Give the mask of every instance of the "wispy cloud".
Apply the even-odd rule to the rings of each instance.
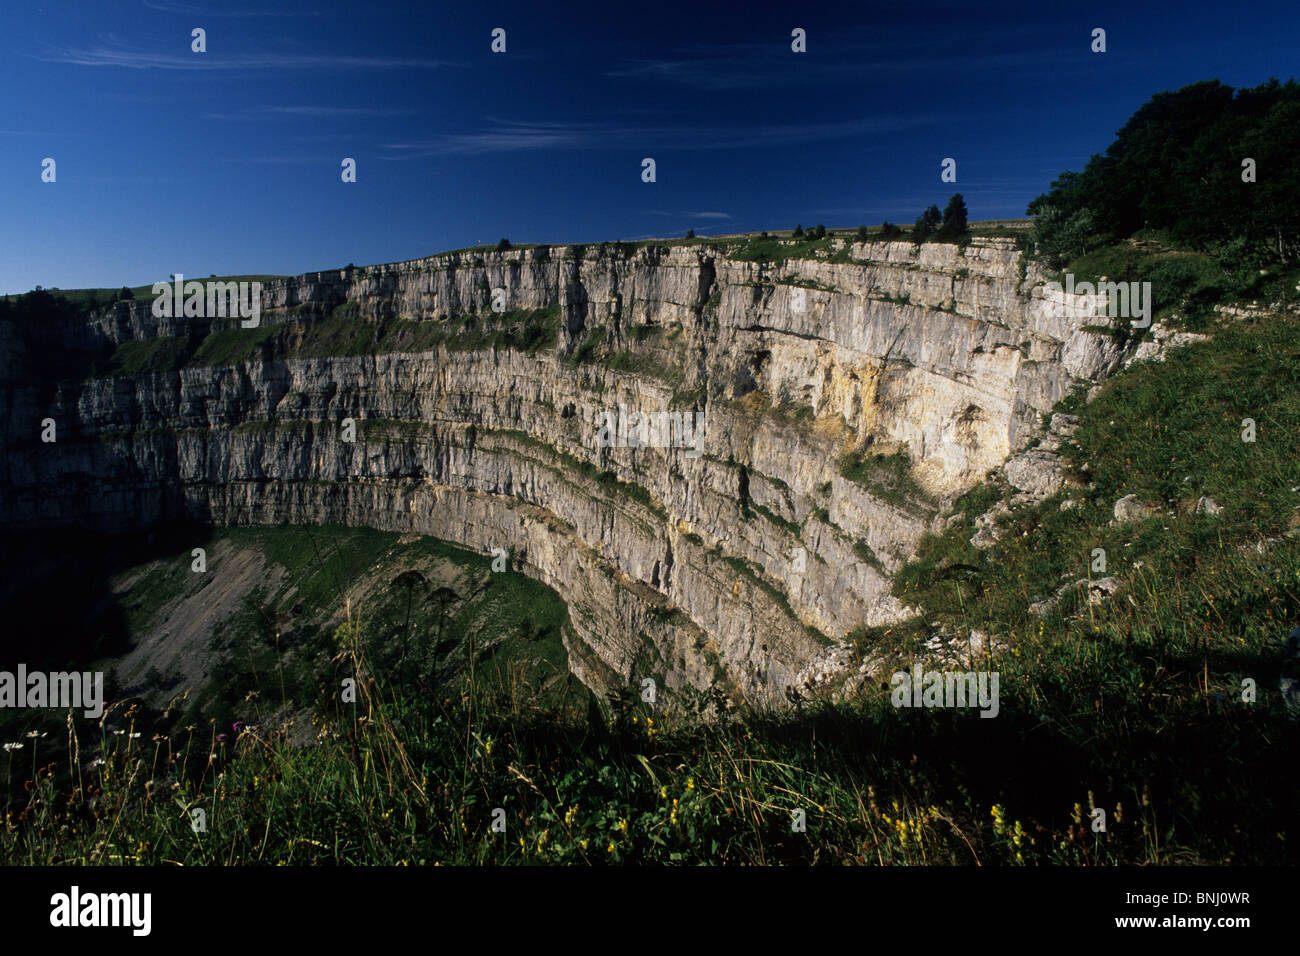
[[[345,118],[354,117],[373,117],[377,118],[409,115],[417,111],[405,109],[314,105],[292,106],[272,106],[268,105],[225,113],[204,113],[203,118],[211,120],[249,122],[265,120],[271,117],[301,117],[313,119]]]
[[[237,18],[256,17],[284,17],[323,16],[325,12],[316,10],[304,11],[235,10],[218,8],[202,8],[194,4],[171,2],[159,2],[159,0],[142,0],[145,7],[162,12],[209,17],[233,17]]]
[[[255,71],[260,70],[361,70],[432,69],[452,65],[445,61],[390,57],[317,54],[255,53],[218,55],[207,53],[163,53],[156,50],[133,50],[115,46],[100,46],[95,48],[58,48],[34,57],[43,61],[93,67],[112,67],[145,70],[153,69],[190,71],[219,70]]]
[[[648,214],[652,215],[676,218],[699,219],[714,219],[723,220],[732,218],[730,214],[725,212],[715,211],[683,212],[660,210],[652,210]]]
[[[336,157],[322,158],[318,156],[282,156],[236,156],[224,157],[222,161],[242,165],[303,165],[327,167],[336,167],[340,160]]]
[[[402,159],[560,149],[640,149],[699,150],[771,147],[789,144],[838,139],[897,130],[937,122],[938,117],[888,116],[816,123],[737,127],[652,126],[563,123],[535,123],[497,120],[495,128],[471,133],[454,133],[419,141],[383,144],[391,152],[387,159]]]
[[[792,54],[788,39],[762,43],[698,44],[681,46],[672,56],[659,58],[630,58],[603,74],[608,77],[681,85],[704,90],[721,91],[795,85],[813,85],[859,78],[872,73],[897,73],[907,71],[960,71],[965,74],[988,69],[1060,69],[1071,51],[1064,46],[1054,49],[1038,44],[1029,49],[1011,47],[1016,38],[1002,28],[968,35],[944,45],[933,39],[882,35],[869,39],[846,39],[811,36],[809,50],[833,51],[834,55]]]

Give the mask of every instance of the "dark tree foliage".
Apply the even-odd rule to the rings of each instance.
[[[826,230],[824,226],[820,224],[815,227],[813,234],[814,239],[820,240],[826,236]]]
[[[1059,263],[1101,244],[1129,237],[1140,230],[1158,230],[1197,249],[1212,249],[1237,239],[1271,260],[1286,263],[1300,255],[1300,203],[1295,199],[1300,183],[1300,86],[1293,79],[1282,85],[1275,78],[1255,88],[1236,90],[1213,79],[1155,95],[1134,113],[1104,153],[1092,156],[1081,172],[1062,172],[1047,192],[1030,202],[1027,212],[1034,217],[1040,251]],[[1256,182],[1243,181],[1244,160],[1254,160]]]
[[[954,194],[943,211],[942,224],[938,231],[938,238],[950,241],[958,240],[967,233],[967,209],[961,194]]]
[[[901,228],[896,225],[891,223],[886,219],[882,224],[882,229],[881,236],[886,239],[898,237],[902,232]]]
[[[792,235],[793,238],[804,238],[804,231],[801,224],[798,224],[795,229]]]
[[[868,231],[865,225],[861,225],[857,228],[856,237],[858,241],[866,241],[868,237]]]
[[[933,237],[942,221],[942,215],[937,206],[932,204],[916,220],[912,236],[913,240],[918,243],[924,242]]]
[[[496,250],[499,251],[505,251],[512,248],[510,241],[506,238],[501,238],[497,245]]]
[[[689,228],[687,232],[685,238],[689,240],[695,238],[695,232],[693,228]]]
[[[128,287],[123,286],[118,295],[118,300],[133,300],[134,296],[132,290]]]
[[[19,354],[24,356],[21,373],[24,380],[37,384],[44,401],[51,400],[59,380],[79,380],[84,378],[91,363],[103,357],[104,343],[87,339],[83,334],[88,307],[73,302],[60,294],[38,287],[33,291],[0,300],[0,322],[13,323],[5,334],[16,335],[21,344]]]

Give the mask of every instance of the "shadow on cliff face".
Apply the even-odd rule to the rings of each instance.
[[[0,639],[0,667],[9,668],[20,662],[35,670],[87,669],[95,661],[123,654],[131,646],[127,614],[113,590],[112,578],[131,568],[159,558],[181,554],[202,543],[210,532],[200,523],[173,523],[147,532],[108,534],[69,529],[35,532],[0,534],[0,619],[7,624]]]

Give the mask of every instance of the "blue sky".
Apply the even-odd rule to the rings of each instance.
[[[0,291],[147,284],[170,274],[291,273],[404,259],[507,237],[516,242],[584,242],[781,228],[911,222],[924,207],[961,191],[974,220],[1018,216],[1061,170],[1080,168],[1152,93],[1212,77],[1237,87],[1296,75],[1300,12],[1294,1],[1243,5],[896,3],[412,3],[323,0],[7,0],[0,16]],[[940,160],[957,159],[957,185],[940,182]],[[1107,53],[1089,51],[1093,27],[1107,30]],[[807,31],[807,53],[791,52],[791,29]],[[505,28],[507,52],[491,53],[491,30]],[[656,159],[657,182],[641,182],[642,158]],[[357,161],[357,183],[340,181],[345,156]],[[206,53],[190,51],[194,27],[206,29]],[[57,182],[40,181],[45,157],[56,160]]]

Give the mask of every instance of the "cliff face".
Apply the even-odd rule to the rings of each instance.
[[[857,243],[822,258],[751,262],[706,246],[536,249],[458,254],[280,280],[263,287],[261,328],[222,330],[223,321],[153,317],[149,302],[121,303],[59,333],[65,349],[124,355],[167,352],[177,359],[159,372],[73,378],[56,386],[36,378],[31,332],[0,327],[0,431],[6,446],[0,486],[0,522],[11,527],[139,527],[184,516],[220,523],[345,523],[434,535],[486,552],[505,548],[515,566],[555,588],[571,607],[570,661],[577,676],[601,691],[650,675],[665,689],[722,685],[752,702],[776,701],[852,627],[894,620],[907,612],[889,593],[890,574],[910,556],[942,505],[1026,444],[1046,411],[1078,380],[1105,375],[1125,358],[1111,339],[1044,308],[1043,277],[1004,239],[969,244]],[[683,413],[704,426],[696,447],[601,447],[602,412]],[[45,418],[56,421],[57,442],[39,440]]]

